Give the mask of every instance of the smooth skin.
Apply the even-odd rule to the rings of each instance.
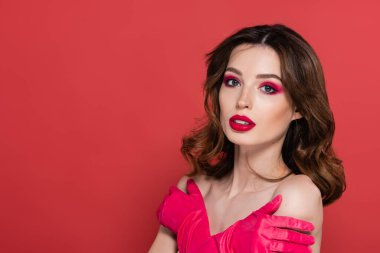
[[[290,121],[303,117],[293,105],[281,82],[280,60],[276,52],[269,47],[262,45],[255,45],[243,44],[236,47],[231,54],[225,75],[225,79],[220,89],[219,100],[221,113],[220,119],[223,130],[228,139],[235,144],[235,152],[234,169],[230,176],[217,180],[203,175],[199,175],[193,178],[201,191],[205,203],[210,224],[210,230],[212,235],[223,231],[237,221],[244,218],[267,203],[277,195],[282,194],[282,204],[274,215],[288,216],[312,222],[315,228],[311,234],[314,236],[315,242],[311,247],[312,253],[319,253],[322,235],[323,209],[321,193],[314,183],[305,175],[298,175],[292,174],[280,182],[268,182],[259,178],[251,169],[266,177],[277,178],[286,175],[290,170],[282,159],[281,150]],[[148,253],[177,253],[176,237],[170,230],[160,226],[158,233]],[[257,124],[254,128],[246,132],[237,132],[230,127],[229,118],[236,114],[247,116]],[[177,186],[185,192],[188,177],[184,176],[179,181]]]

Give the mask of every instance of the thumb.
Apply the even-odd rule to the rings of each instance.
[[[259,209],[256,211],[263,214],[267,214],[271,215],[277,211],[280,206],[282,199],[282,195],[276,195],[276,197],[274,198],[269,202]]]
[[[187,191],[190,195],[194,195],[195,193],[195,195],[199,194],[201,195],[200,191],[198,187],[192,178],[189,178],[187,181]]]

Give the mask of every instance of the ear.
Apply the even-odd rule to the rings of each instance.
[[[293,120],[299,119],[303,117],[301,113],[299,112],[298,111],[296,107],[295,109],[292,117],[292,121]]]

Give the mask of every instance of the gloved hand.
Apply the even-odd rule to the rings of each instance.
[[[311,250],[308,246],[314,244],[314,237],[306,234],[294,231],[294,229],[306,232],[312,231],[315,227],[311,223],[290,217],[282,216],[276,216],[272,215],[280,206],[282,199],[281,195],[277,195],[276,197],[261,208],[252,213],[244,219],[237,222],[227,231],[223,235],[220,241],[220,252],[253,253],[276,252],[307,253],[311,252]]]
[[[218,248],[215,239],[211,237],[209,229],[207,214],[202,195],[193,179],[187,179],[187,194],[176,187],[171,187],[168,194],[158,209],[157,214],[158,219],[161,224],[177,234],[177,245],[180,253],[218,253]]]
[[[312,230],[313,226],[311,223],[290,217],[278,216],[271,215],[279,208],[281,201],[281,196],[279,195],[258,210],[252,213],[244,219],[238,221],[231,226],[219,235],[218,242],[210,233],[208,219],[202,196],[193,179],[187,180],[187,188],[188,194],[173,186],[158,209],[157,214],[158,219],[162,225],[168,228],[177,234],[177,243],[180,253],[212,253],[216,252],[225,253],[247,253],[286,252],[299,253],[310,252],[308,246],[314,243],[314,239],[312,236],[296,232],[290,229],[296,229],[307,232]]]
[[[172,231],[177,234],[180,227],[188,216],[194,217],[197,212],[198,211],[203,209],[203,202],[202,195],[198,194],[198,190],[193,179],[188,179],[187,184],[187,188],[188,194],[179,189],[175,186],[170,187],[168,195],[166,195],[163,201],[159,207],[156,214],[159,221],[162,225],[168,228]]]

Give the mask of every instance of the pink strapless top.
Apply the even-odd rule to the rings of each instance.
[[[251,212],[248,216],[237,221],[221,232],[211,235],[208,216],[204,200],[199,188],[193,180],[189,179],[187,182],[187,194],[176,187],[172,187],[159,209],[157,213],[160,223],[177,234],[177,244],[182,253],[212,253],[217,252],[222,253],[237,252],[241,253],[252,252],[286,252],[305,252],[310,252],[307,246],[314,243],[314,237],[294,232],[274,233],[273,227],[284,228],[290,228],[307,231],[311,231],[315,228],[311,223],[289,217],[285,217],[277,216],[275,220],[271,215],[277,210],[281,203],[281,195],[279,195],[259,209]],[[287,241],[291,243],[279,243],[279,240]],[[293,240],[296,245],[293,245]]]
[[[228,243],[234,232],[236,225],[242,225],[242,223],[247,223],[247,226],[249,226],[251,214],[255,211],[252,211],[249,215],[242,219],[238,220],[234,223],[224,230],[220,232],[213,235],[212,236],[210,231],[211,236],[215,242],[220,253],[224,253],[233,252],[228,249],[229,248]],[[209,220],[204,200],[200,190],[199,189],[195,182],[190,182],[194,184],[196,191],[202,201],[202,205],[201,205],[205,215],[201,216],[204,218],[210,232]],[[191,233],[192,231],[188,229],[184,228],[183,228],[185,233]],[[182,243],[181,238],[177,238],[177,243],[180,244]],[[192,236],[193,235],[188,236],[191,238]]]

